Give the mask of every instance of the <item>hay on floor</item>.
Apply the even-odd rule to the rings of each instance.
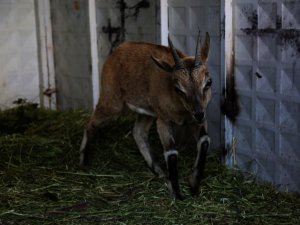
[[[83,169],[78,167],[78,151],[84,126],[90,114],[82,111],[50,111],[38,108],[33,104],[22,102],[18,107],[0,112],[0,224],[6,225],[23,224],[137,224],[267,224],[300,224],[300,201],[298,196],[279,192],[269,184],[257,182],[253,176],[243,175],[236,170],[230,170],[224,167],[214,155],[207,158],[206,176],[201,185],[199,196],[190,196],[187,184],[187,178],[193,162],[193,154],[180,152],[180,180],[183,192],[187,198],[183,201],[175,201],[170,198],[164,180],[156,177],[148,170],[133,140],[131,132],[134,120],[132,115],[120,119],[111,123],[104,129],[100,130],[98,140],[94,147],[93,160],[89,167]],[[154,129],[150,136],[153,149],[161,153],[161,147]]]

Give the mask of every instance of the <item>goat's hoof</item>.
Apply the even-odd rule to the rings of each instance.
[[[199,194],[199,186],[195,187],[194,187],[190,185],[190,193],[194,196]]]
[[[199,188],[200,184],[201,183],[197,182],[190,181],[189,184],[190,193],[194,196],[199,194]]]
[[[174,193],[175,200],[180,200],[181,201],[185,199],[185,196],[184,195],[180,193],[176,193],[175,195]]]
[[[158,168],[152,169],[151,170],[155,176],[157,176],[159,178],[166,178],[167,176],[165,172],[160,168],[156,167]]]

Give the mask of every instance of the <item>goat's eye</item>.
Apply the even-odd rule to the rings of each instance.
[[[209,89],[212,85],[212,79],[210,78],[206,81],[205,88],[205,89]]]

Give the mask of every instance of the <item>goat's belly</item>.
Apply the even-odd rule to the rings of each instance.
[[[148,109],[141,107],[133,105],[129,103],[127,103],[128,108],[133,111],[139,114],[147,115],[149,116],[156,117],[156,113],[150,109]]]

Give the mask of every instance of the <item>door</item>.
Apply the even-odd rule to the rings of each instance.
[[[113,0],[109,1],[105,0],[96,0],[96,13],[97,35],[98,52],[99,62],[99,74],[101,74],[102,67],[106,59],[112,50],[114,46],[114,44],[115,40],[117,45],[118,44],[117,39],[117,33],[112,33],[111,36],[106,32],[109,28],[109,27],[112,29],[116,29],[115,30],[120,27],[120,11],[118,7],[118,0]]]
[[[224,73],[223,65],[221,62],[221,53],[224,39],[221,36],[221,0],[201,0],[203,1],[195,0],[168,0],[168,8],[169,32],[175,46],[180,50],[190,55],[194,56],[195,52],[198,30],[200,28],[202,41],[204,40],[206,32],[209,32],[211,39],[209,59],[209,68],[213,81],[213,97],[208,109],[208,130],[211,140],[212,149],[219,149],[223,144],[223,128],[222,118],[220,110],[220,105],[222,88]]]
[[[102,67],[106,59],[113,50],[115,48],[123,41],[142,41],[156,43],[159,31],[158,30],[157,21],[159,18],[157,14],[158,1],[148,1],[149,4],[144,4],[141,8],[137,7],[144,1],[138,0],[126,0],[122,1],[118,0],[113,0],[109,1],[105,0],[96,0],[96,15],[98,48],[99,66],[99,74],[101,74]],[[124,32],[122,35],[122,24],[121,7],[124,7],[125,18],[124,19]]]
[[[89,25],[89,1],[83,0],[67,0],[63,1],[59,0],[50,0],[53,38],[54,57],[56,84],[57,102],[57,108],[62,109],[78,108],[91,110],[93,106],[91,64],[90,32]]]
[[[237,165],[241,168],[252,172],[259,177],[278,185],[284,190],[300,190],[300,181],[299,177],[300,165],[300,78],[299,74],[300,68],[300,2],[291,0],[255,0],[233,0],[233,23],[235,63],[234,68],[241,105],[241,113],[233,130],[232,136],[235,140],[234,151],[231,151],[228,163]]]

